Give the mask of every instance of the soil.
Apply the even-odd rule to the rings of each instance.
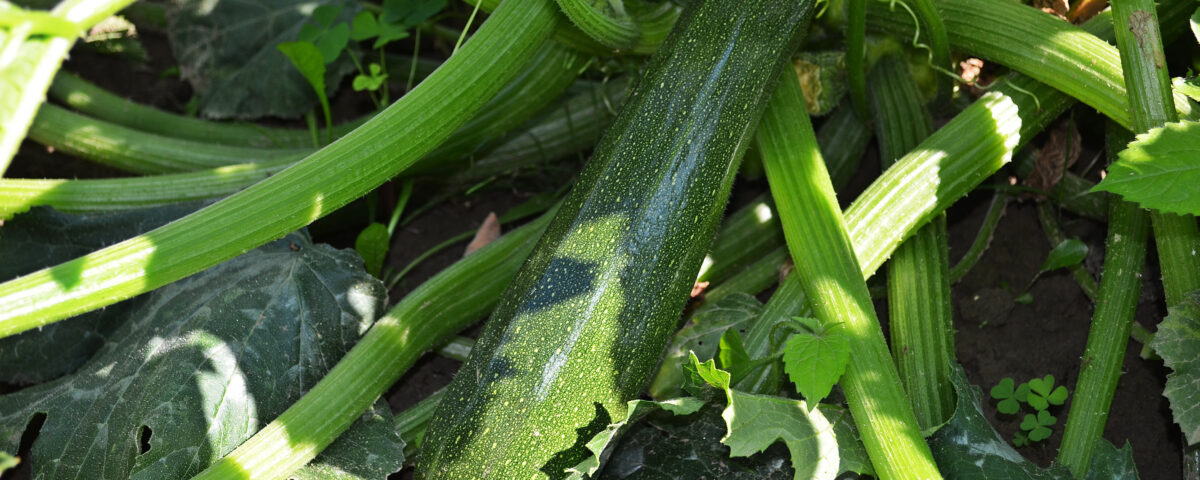
[[[1092,304],[1068,273],[1044,274],[1029,290],[1035,300],[1029,305],[1014,303],[1012,289],[1021,289],[1033,279],[1051,247],[1042,232],[1033,203],[1010,203],[990,247],[972,271],[953,288],[957,355],[971,382],[986,390],[1008,376],[1019,382],[1052,373],[1058,382],[1073,389],[1092,314]],[[1161,394],[1167,372],[1160,361],[1140,359],[1141,344],[1129,342],[1124,369],[1112,407],[1105,437],[1118,446],[1130,442],[1141,478],[1151,480],[1181,478],[1180,435]],[[388,264],[400,270],[424,251],[452,236],[478,226],[490,212],[502,213],[537,191],[496,184],[469,196],[458,194],[428,210],[397,232]],[[137,101],[179,111],[190,96],[190,89],[175,78],[162,78],[159,67],[132,67],[124,61],[88,53],[76,53],[64,67]],[[408,407],[449,382],[460,363],[435,355],[427,355],[385,395],[396,412]],[[46,151],[44,147],[27,142],[11,169],[10,176],[41,177],[104,177],[117,173]],[[952,260],[957,260],[974,239],[991,197],[991,191],[978,191],[954,206],[948,213]],[[1064,213],[1060,221],[1068,234],[1084,240],[1092,248],[1085,265],[1097,277],[1103,252],[1105,226]],[[1152,249],[1136,319],[1151,330],[1163,316],[1162,297]],[[464,242],[427,259],[390,293],[395,300],[462,256]],[[1054,459],[1069,404],[1051,410],[1060,420],[1049,440],[1018,451],[1043,466]],[[314,227],[325,240],[346,247],[352,242],[354,231],[335,220]],[[1020,418],[996,413],[993,401],[985,404],[986,414],[1003,436],[1010,438],[1019,428]],[[156,65],[172,63],[164,38],[150,31],[145,42]],[[761,180],[739,182],[732,205],[765,190],[765,184]],[[421,205],[442,193],[436,184],[420,183],[410,205]],[[878,173],[867,166],[841,198],[850,199]],[[362,102],[335,100],[344,119],[355,114],[347,109]],[[29,478],[26,466],[2,477],[13,480]],[[393,478],[411,478],[410,469]]]

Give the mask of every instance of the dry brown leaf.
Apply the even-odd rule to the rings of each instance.
[[[706,290],[710,283],[711,282],[695,282],[690,294],[690,298],[696,298],[702,295]]]
[[[498,218],[494,212],[490,212],[476,233],[471,242],[467,245],[463,256],[465,257],[489,244],[501,236],[501,226]]]
[[[1034,0],[1033,6],[1040,9],[1045,12],[1056,16],[1066,21],[1069,10],[1069,7],[1066,0]]]
[[[1073,23],[1080,24],[1089,20],[1097,14],[1104,10],[1109,4],[1108,0],[1082,0],[1074,4],[1067,18]]]
[[[1024,184],[1030,187],[1048,192],[1052,190],[1062,178],[1066,169],[1071,167],[1079,159],[1081,146],[1081,136],[1071,121],[1061,121],[1054,126],[1037,157],[1034,169],[1025,180]],[[1035,196],[1040,200],[1044,196],[1031,194],[1026,197]]]

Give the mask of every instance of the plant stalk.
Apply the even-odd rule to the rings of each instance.
[[[809,122],[803,94],[794,75],[785,75],[759,128],[758,145],[772,193],[777,203],[786,239],[796,265],[794,274],[803,279],[802,284],[818,317],[830,324],[840,322],[850,339],[850,347],[854,353],[840,382],[866,449],[879,478],[941,478],[926,444],[892,362],[851,244],[832,185],[818,150],[814,133]]]

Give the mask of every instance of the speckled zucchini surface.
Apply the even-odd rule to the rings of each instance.
[[[570,195],[487,324],[471,356],[452,383],[428,430],[416,477],[429,480],[562,478],[565,470],[586,457],[585,442],[614,419],[624,418],[627,401],[637,397],[649,380],[684,305],[703,256],[724,208],[733,174],[770,97],[785,59],[794,51],[811,13],[813,0],[709,0],[691,2],[591,158]]]

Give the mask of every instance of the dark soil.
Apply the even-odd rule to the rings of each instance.
[[[986,391],[1006,376],[1020,382],[1052,373],[1059,383],[1073,389],[1088,332],[1093,305],[1067,272],[1043,275],[1032,287],[1033,303],[1026,305],[1014,303],[1012,289],[1018,291],[1033,278],[1051,248],[1039,225],[1034,205],[1011,203],[990,247],[976,267],[953,289],[955,313],[957,355],[971,381]],[[1181,478],[1180,435],[1161,394],[1166,372],[1161,362],[1144,360],[1138,357],[1141,344],[1129,342],[1124,370],[1111,410],[1105,437],[1118,446],[1130,442],[1141,477],[1148,480]],[[400,270],[427,249],[458,233],[477,227],[490,212],[502,213],[537,191],[494,187],[469,196],[457,195],[431,209],[397,232],[388,264]],[[133,67],[125,61],[78,52],[64,67],[137,101],[179,111],[190,96],[190,90],[176,79],[161,77],[161,67]],[[397,412],[449,383],[459,363],[434,355],[427,355],[385,395]],[[82,177],[112,176],[115,172],[46,152],[46,148],[27,142],[10,171],[11,176],[42,177]],[[951,259],[957,260],[973,240],[992,194],[983,190],[958,203],[949,213]],[[1068,234],[1083,239],[1092,249],[1086,265],[1097,276],[1104,243],[1105,225],[1064,214],[1061,221]],[[391,292],[395,300],[462,256],[462,243],[448,249],[422,263]],[[1157,270],[1146,273],[1137,320],[1152,330],[1164,314]],[[1019,450],[1022,454],[1044,466],[1054,458],[1069,404],[1052,410],[1060,419],[1054,435],[1047,441]],[[335,220],[316,228],[326,240],[346,247],[352,241],[354,230]],[[1003,435],[1010,438],[1019,428],[1019,417],[996,414],[993,401],[985,405],[986,413]],[[150,33],[146,43],[155,65],[172,64],[163,38]],[[419,184],[409,208],[420,205],[440,193],[435,184]],[[761,180],[738,184],[734,204],[765,189]],[[846,202],[869,181],[871,169],[866,167],[851,189],[840,197]],[[29,478],[25,467],[3,477],[15,480]],[[346,107],[360,102],[342,100],[341,118],[353,116]],[[1155,269],[1153,250],[1147,262]],[[410,472],[397,477],[410,478]]]

